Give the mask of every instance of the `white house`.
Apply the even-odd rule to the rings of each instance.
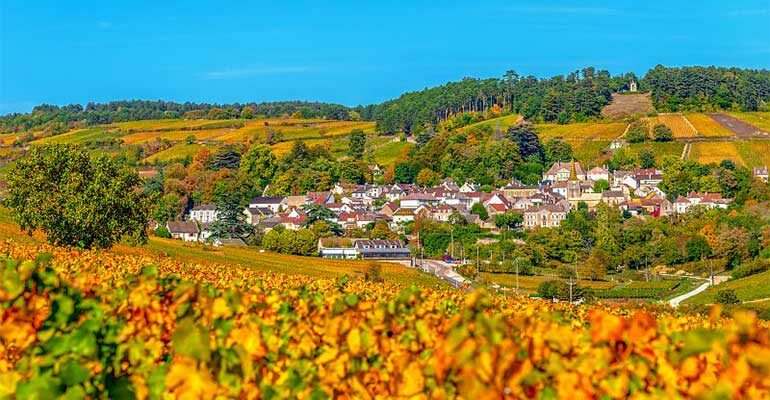
[[[196,221],[200,223],[208,223],[216,221],[218,213],[215,205],[208,204],[206,205],[200,205],[193,208],[189,211],[190,220]]]
[[[200,232],[197,224],[193,221],[170,221],[166,223],[166,227],[171,235],[172,238],[182,240],[186,242],[194,242],[198,241]]]
[[[285,197],[256,197],[250,201],[249,206],[251,208],[268,208],[274,213],[281,211],[287,205]]]

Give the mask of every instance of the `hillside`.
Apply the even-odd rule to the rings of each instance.
[[[341,156],[344,151],[346,137],[351,131],[359,129],[369,134],[373,133],[375,123],[369,122],[339,121],[315,119],[279,119],[184,120],[168,119],[124,122],[98,126],[86,129],[79,129],[52,136],[45,136],[41,133],[29,144],[38,145],[58,143],[83,145],[94,148],[103,148],[107,151],[116,152],[115,144],[120,148],[134,147],[142,149],[142,157],[138,162],[151,164],[159,162],[184,159],[193,156],[199,148],[208,147],[213,151],[221,145],[257,142],[273,142],[272,147],[279,156],[289,150],[292,142],[299,140],[306,141],[308,145],[321,144],[328,144],[334,154]]]
[[[621,94],[617,93],[613,93],[611,103],[605,106],[601,112],[602,116],[612,119],[617,119],[629,116],[643,116],[655,111],[649,93],[627,93]]]

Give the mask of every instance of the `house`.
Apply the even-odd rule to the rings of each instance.
[[[372,240],[364,239],[356,239],[354,242],[354,246],[359,253],[361,259],[411,259],[411,252],[404,244],[401,240],[388,240],[376,239]]]
[[[256,208],[249,207],[244,208],[244,213],[246,216],[246,222],[252,225],[256,225],[262,220],[274,214],[270,208],[264,207],[254,207]]]
[[[471,182],[466,182],[459,188],[459,192],[464,193],[476,192],[479,191],[480,187],[479,185]]]
[[[299,207],[301,207],[305,205],[310,204],[310,200],[307,196],[303,195],[293,195],[291,196],[286,196],[285,201],[284,209]]]
[[[515,198],[527,198],[541,191],[539,185],[524,185],[519,181],[514,179],[511,183],[507,185],[500,188],[500,190],[506,197],[510,199]]]
[[[190,220],[196,221],[202,223],[208,223],[213,222],[217,220],[217,213],[216,206],[212,204],[205,205],[200,205],[195,207],[190,210],[189,214]]]
[[[287,206],[286,197],[263,197],[259,196],[261,197],[256,197],[249,202],[249,208],[268,208],[274,213],[280,212],[281,210]]]
[[[534,229],[538,227],[556,227],[560,226],[561,222],[566,219],[569,209],[562,204],[555,204],[553,205],[543,205],[535,207],[525,211],[523,215],[523,227],[526,229]]]
[[[601,192],[601,201],[609,205],[617,206],[626,201],[625,193],[621,190],[606,190]]]
[[[330,259],[357,259],[359,255],[358,249],[355,248],[353,239],[333,237],[328,238],[320,238],[318,244],[318,252],[320,257]]]
[[[415,209],[422,205],[436,204],[440,201],[434,195],[426,193],[414,193],[404,196],[400,200],[400,208],[408,208]]]
[[[404,208],[400,208],[391,216],[393,225],[394,224],[406,223],[407,222],[414,221],[415,217],[415,213],[413,212],[417,209]]]
[[[558,182],[569,180],[573,173],[574,172],[576,178],[581,181],[587,180],[586,174],[579,162],[571,161],[573,162],[557,162],[552,165],[547,172],[544,173],[543,178],[545,181]]]
[[[322,204],[333,203],[335,200],[332,191],[325,191],[315,192],[309,191],[306,196],[309,200],[309,204],[324,205]]]
[[[397,205],[393,202],[390,202],[386,204],[380,209],[380,213],[384,215],[391,216],[399,209],[399,206]]]
[[[166,223],[166,227],[171,235],[172,238],[176,239],[180,239],[186,242],[194,242],[198,241],[200,232],[197,224],[193,221],[170,221]]]
[[[631,199],[620,204],[620,208],[625,211],[629,211],[633,215],[638,215],[643,212],[653,217],[668,216],[673,214],[675,205],[665,198],[655,197],[651,197],[649,198]]]
[[[318,248],[319,256],[331,259],[368,259],[372,260],[381,259],[411,259],[411,251],[404,244],[401,240],[358,239],[336,238],[321,238],[318,243]]]
[[[673,204],[674,212],[678,214],[686,213],[691,208],[695,206],[701,206],[707,209],[719,208],[720,209],[727,209],[732,199],[723,198],[720,193],[701,193],[691,192],[685,196],[677,198]]]
[[[610,181],[610,174],[609,170],[603,167],[595,167],[587,172],[587,179],[596,182],[600,180],[604,180],[608,182]]]
[[[290,230],[299,230],[304,222],[307,221],[307,217],[302,211],[295,207],[276,215],[279,219],[281,225]]]
[[[765,183],[768,183],[768,169],[767,165],[762,167],[754,167],[753,170],[753,176],[758,179]]]

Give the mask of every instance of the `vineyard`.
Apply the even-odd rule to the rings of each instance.
[[[141,256],[114,256],[107,252],[85,252],[7,243],[0,245],[2,254],[22,262],[6,261],[0,269],[0,397],[34,398],[83,397],[136,398],[203,398],[226,397],[255,398],[461,398],[621,398],[630,397],[683,398],[687,397],[760,398],[770,391],[770,329],[751,314],[737,313],[732,319],[721,316],[717,308],[707,316],[683,314],[656,307],[580,306],[442,289],[426,289],[350,278],[333,279],[259,272],[251,269],[184,264],[169,260],[158,263]],[[50,252],[53,256],[37,256],[40,251]]]
[[[740,155],[737,147],[734,142],[696,142],[692,144],[692,148],[690,154],[690,158],[704,164],[717,163],[717,164],[726,159],[734,161],[737,165],[745,165]]]
[[[674,138],[688,138],[697,136],[697,132],[693,128],[682,115],[676,114],[663,114],[647,119],[647,122],[651,130],[656,124],[663,124],[670,128],[673,134]]]
[[[612,140],[617,138],[622,135],[627,125],[624,123],[575,123],[566,125],[554,124],[540,124],[536,125],[537,131],[542,140],[551,138],[572,139],[591,139]]]
[[[715,121],[707,115],[700,113],[692,113],[686,115],[686,117],[696,129],[701,136],[708,137],[731,137],[735,134]]]

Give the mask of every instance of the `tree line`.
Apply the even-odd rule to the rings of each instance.
[[[122,100],[105,103],[89,103],[84,107],[79,104],[60,106],[45,104],[34,107],[31,113],[15,113],[0,117],[0,132],[21,132],[33,130],[39,130],[54,134],[71,129],[110,123],[154,119],[230,119],[241,118],[248,119],[258,117],[278,118],[284,116],[294,116],[300,118],[321,118],[339,120],[359,119],[360,115],[344,105],[317,102],[291,101],[256,103],[211,104],[204,103],[133,100]]]
[[[676,68],[659,65],[647,72],[642,81],[642,88],[650,91],[655,108],[661,112],[690,111],[710,111],[728,109],[748,111],[768,110],[768,101],[770,101],[770,71],[734,68],[702,67],[697,66]]]

